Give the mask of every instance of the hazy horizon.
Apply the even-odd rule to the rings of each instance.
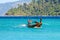
[[[18,2],[19,1],[20,3],[29,3],[31,0],[5,0],[3,1],[3,0],[0,0],[0,16],[3,16],[7,12],[7,9],[9,9],[9,7],[11,7],[12,6],[12,4],[9,4],[11,2],[13,3],[13,2]],[[8,3],[6,4],[6,3]],[[8,4],[8,5],[7,5]]]

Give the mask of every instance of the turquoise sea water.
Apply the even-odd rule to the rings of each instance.
[[[28,19],[21,18],[23,19],[17,18],[0,18],[0,40],[59,40],[60,38],[60,19],[58,18],[43,18],[42,21],[43,24],[42,24],[41,28],[27,28],[26,23],[27,25],[27,21]],[[37,19],[30,19],[33,21],[38,21],[39,22],[41,20]],[[24,25],[26,26],[23,26]]]

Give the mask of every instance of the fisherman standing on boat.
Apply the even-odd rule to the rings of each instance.
[[[28,20],[28,27],[31,28],[37,27],[41,27],[42,23],[42,18],[40,18],[40,22],[35,21],[35,24],[31,24],[32,20]]]

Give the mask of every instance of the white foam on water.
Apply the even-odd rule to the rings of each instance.
[[[39,27],[33,27],[36,28],[41,28]]]
[[[40,27],[36,27],[36,26],[33,28],[42,28],[42,26]]]
[[[16,27],[20,28],[27,27],[27,25],[25,24],[19,24],[13,27],[17,28]]]
[[[23,26],[24,26],[24,27],[28,25],[24,24],[20,25]]]
[[[21,28],[26,27],[28,26],[25,24],[19,24],[17,27]]]

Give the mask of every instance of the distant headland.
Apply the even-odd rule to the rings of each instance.
[[[48,16],[56,16],[60,15],[60,0],[32,0],[29,4],[25,3],[22,4],[24,5],[18,4],[17,3],[17,7],[11,8],[9,11],[8,9],[8,13],[7,11],[5,15],[11,16],[9,15],[18,16],[41,16],[39,15]]]

